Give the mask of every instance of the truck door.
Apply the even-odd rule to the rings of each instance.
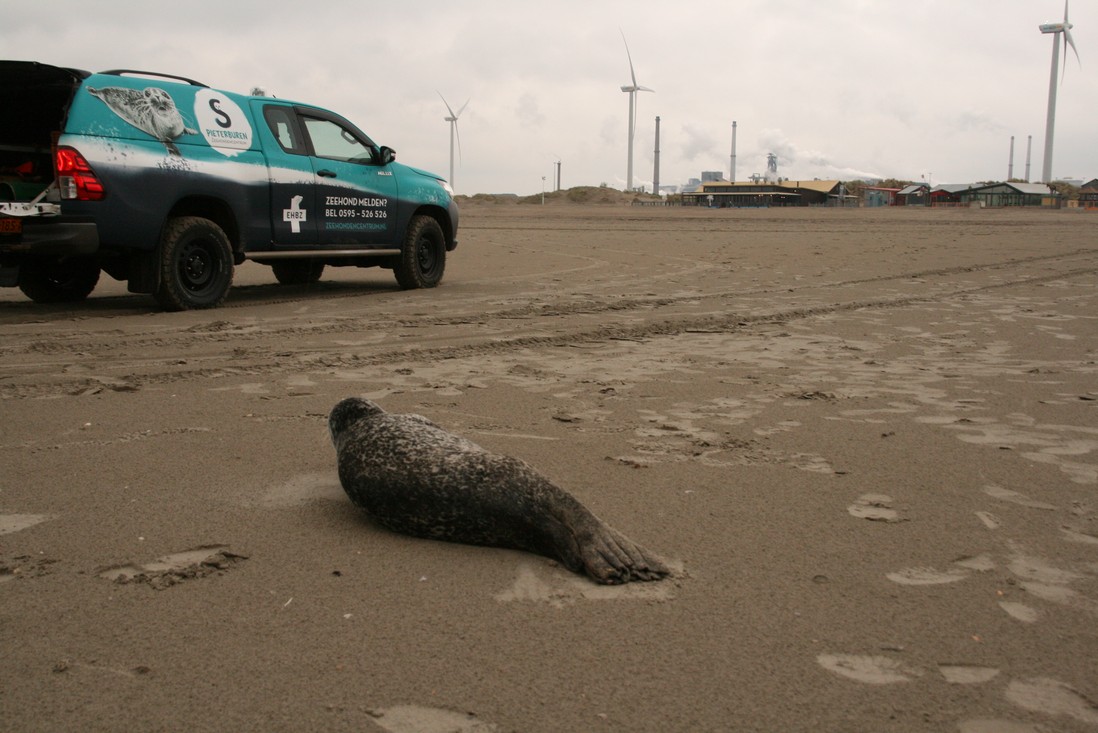
[[[365,244],[394,245],[397,198],[397,183],[390,167],[381,165],[378,147],[358,130],[342,119],[324,114],[318,110],[298,108],[311,148],[316,191],[318,240],[321,244],[331,246],[349,246]]]
[[[291,248],[312,246],[318,243],[318,224],[319,214],[313,168],[307,145],[294,109],[291,105],[265,102],[263,106],[263,116],[266,126],[260,131],[268,164],[271,198],[270,208],[272,238],[277,245]]]

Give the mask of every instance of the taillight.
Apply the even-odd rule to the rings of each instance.
[[[55,155],[56,166],[61,199],[86,201],[103,199],[105,195],[105,189],[84,157],[76,149],[69,147],[57,147]]]

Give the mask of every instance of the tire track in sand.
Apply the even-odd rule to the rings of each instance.
[[[129,341],[115,330],[50,334],[47,340],[66,344],[62,355],[6,364],[0,370],[0,399],[24,398],[60,393],[79,394],[117,382],[122,372],[126,390],[196,378],[268,374],[286,370],[290,357],[296,366],[361,367],[395,362],[426,361],[509,352],[514,350],[616,340],[637,341],[692,332],[732,332],[746,328],[859,310],[898,308],[996,290],[1089,276],[1098,273],[1098,266],[1070,267],[1084,251],[983,265],[940,269],[789,288],[727,291],[700,296],[692,295],[507,309],[470,316],[429,315],[382,324],[383,332],[364,342],[349,341],[279,348],[247,349],[252,340],[289,342],[297,337],[356,333],[364,328],[361,318],[344,316],[320,324],[269,328],[218,321],[167,333],[139,334]],[[941,279],[919,294],[886,294],[798,306],[779,303],[777,308],[752,311],[722,309],[697,312],[700,300],[728,301],[763,294],[787,300],[812,292],[831,293],[852,285],[883,285],[934,276]],[[1017,268],[1039,262],[1066,266],[1055,272],[1029,277],[1019,272],[991,283],[951,282],[949,277]],[[421,328],[454,326],[454,331],[409,346],[387,347],[386,341],[398,342]],[[231,351],[222,348],[195,355],[195,345],[219,345],[235,344]],[[162,352],[155,359],[143,356],[153,345]],[[124,341],[113,349],[104,347],[113,336]],[[643,311],[640,322],[628,322]],[[26,349],[39,356],[32,343]],[[483,333],[489,323],[495,330]],[[164,355],[165,346],[175,353]],[[377,323],[364,326],[377,330]]]

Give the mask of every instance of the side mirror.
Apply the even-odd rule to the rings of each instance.
[[[379,156],[381,165],[386,165],[396,160],[396,151],[387,146],[382,146],[379,151]]]

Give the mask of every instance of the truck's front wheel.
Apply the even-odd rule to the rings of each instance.
[[[62,303],[82,301],[94,290],[100,275],[100,268],[98,263],[90,259],[74,258],[61,260],[32,260],[23,264],[20,269],[18,284],[21,291],[32,300],[38,303]]]
[[[430,216],[420,215],[413,218],[408,228],[399,261],[393,268],[397,282],[402,289],[430,288],[438,285],[444,274],[446,255],[445,237],[437,221]]]
[[[216,307],[224,301],[232,282],[234,263],[232,249],[227,236],[217,224],[205,218],[185,216],[169,220],[161,239],[160,263],[160,285],[155,297],[164,309],[173,311]]]

